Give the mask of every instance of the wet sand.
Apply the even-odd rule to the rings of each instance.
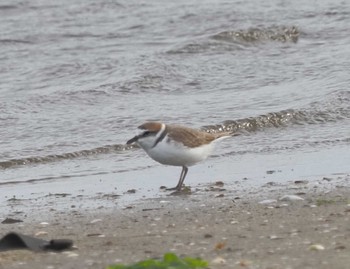
[[[141,199],[128,203],[119,203],[123,196],[134,195],[132,191],[125,193],[120,197],[112,193],[93,197],[75,196],[60,194],[48,196],[40,201],[41,207],[34,210],[20,208],[21,201],[8,199],[10,213],[1,217],[0,222],[7,217],[24,220],[23,222],[11,224],[0,224],[1,237],[11,230],[45,239],[66,238],[74,240],[75,246],[72,250],[59,253],[35,253],[24,250],[9,251],[0,253],[0,268],[35,268],[40,269],[67,268],[103,268],[112,263],[130,263],[149,258],[160,258],[166,252],[173,252],[180,256],[200,257],[210,262],[210,268],[348,268],[350,261],[350,175],[340,175],[330,177],[320,177],[315,181],[292,180],[284,184],[270,182],[261,187],[251,188],[244,191],[236,192],[234,184],[224,184],[220,182],[192,187],[192,194],[173,196],[164,195],[154,199]],[[81,206],[89,200],[98,200],[101,205],[93,209]],[[56,210],[53,202],[67,205],[65,210]]]

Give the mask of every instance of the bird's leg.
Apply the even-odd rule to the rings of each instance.
[[[181,172],[182,178],[180,175],[180,179],[176,187],[177,192],[178,191],[181,191],[181,188],[182,186],[188,171],[188,168],[185,166],[183,166],[182,173]]]
[[[183,166],[182,169],[178,183],[176,187],[172,188],[168,188],[165,190],[172,190],[181,191],[181,186],[182,188],[183,183],[188,171],[188,168],[185,166]]]

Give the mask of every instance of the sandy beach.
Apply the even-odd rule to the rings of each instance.
[[[192,186],[192,193],[176,196],[165,194],[161,197],[153,199],[139,199],[129,204],[118,203],[122,196],[104,194],[99,197],[84,197],[65,195],[52,195],[40,201],[41,207],[34,210],[20,211],[16,210],[22,202],[12,199],[7,200],[12,213],[1,217],[1,221],[8,217],[24,221],[12,224],[0,224],[0,232],[2,236],[11,230],[45,239],[66,238],[74,240],[74,246],[72,250],[59,253],[36,253],[24,250],[9,251],[0,253],[0,268],[35,268],[40,269],[67,268],[103,268],[114,263],[130,264],[148,258],[161,258],[165,252],[173,252],[180,256],[200,257],[210,262],[210,268],[297,268],[348,268],[350,261],[350,231],[349,227],[350,211],[350,175],[339,175],[331,177],[321,177],[315,181],[293,180],[283,184],[270,182],[259,188],[250,188],[238,194],[234,185],[218,182],[208,185]],[[86,202],[86,199],[99,200],[106,206],[99,206],[93,210],[80,208],[80,204]],[[69,204],[70,210],[55,210],[52,201],[53,196],[57,203]],[[134,195],[132,190],[123,196]]]
[[[162,258],[165,253],[202,258],[213,268],[290,269],[350,269],[350,78],[349,74],[350,36],[350,1],[337,0],[301,1],[190,1],[141,1],[87,0],[83,1],[7,0],[0,3],[0,238],[13,231],[45,240],[70,238],[75,246],[68,251],[39,253],[23,250],[0,251],[0,269],[104,269],[111,264],[130,264],[150,258]],[[174,187],[179,179],[182,167],[162,165],[151,159],[144,151],[126,143],[141,131],[137,127],[149,121],[181,125],[217,134],[227,132],[239,135],[220,141],[206,161],[191,166],[184,182],[191,192],[171,196],[161,186]]]

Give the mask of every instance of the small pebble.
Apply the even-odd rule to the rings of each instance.
[[[98,233],[91,233],[86,235],[88,236],[86,237],[105,237],[105,235]]]
[[[240,260],[238,263],[240,267],[246,267],[250,266],[251,262],[252,261],[246,260]]]
[[[24,222],[22,220],[10,218],[6,218],[5,220],[0,223],[5,224],[11,224],[20,222]]]
[[[215,186],[222,187],[224,186],[224,182],[220,181],[216,181],[218,182],[215,182]]]
[[[127,193],[132,194],[136,193],[136,189],[131,189],[127,190]]]
[[[306,180],[297,180],[293,182],[296,184],[306,184],[309,182]]]

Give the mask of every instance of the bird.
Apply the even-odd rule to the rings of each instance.
[[[236,135],[229,132],[213,133],[209,133],[205,131],[191,128],[179,125],[164,124],[164,123],[151,121],[153,122],[145,122],[137,128],[143,131],[126,142],[127,145],[135,143],[141,147],[152,159],[164,165],[181,166],[182,169],[178,183],[175,188],[168,188],[165,190],[173,190],[180,192],[184,181],[188,171],[189,167],[205,160],[212,152],[217,141]]]

